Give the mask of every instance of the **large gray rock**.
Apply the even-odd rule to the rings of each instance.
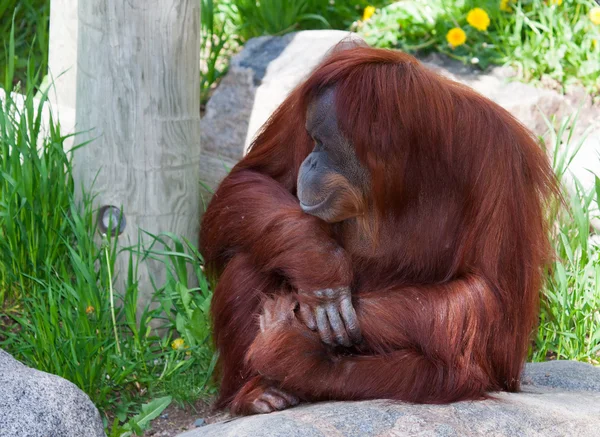
[[[516,394],[499,393],[494,400],[455,403],[450,405],[415,405],[385,401],[341,402],[304,405],[288,410],[271,414],[246,417],[215,424],[184,433],[180,437],[342,437],[394,436],[444,437],[495,436],[533,436],[538,437],[553,436],[578,437],[597,436],[600,429],[600,370],[586,364],[568,361],[557,361],[544,363],[528,364],[523,377],[523,392]]]
[[[0,349],[0,437],[101,437],[105,436],[102,422],[98,411],[87,395],[69,381],[54,375],[32,369],[24,365]]]
[[[208,102],[205,115],[201,122],[203,155],[200,178],[209,186],[214,188],[227,172],[245,153],[249,144],[262,125],[293,88],[306,78],[334,45],[344,38],[357,36],[349,32],[320,30],[298,32],[279,37],[262,37],[250,40],[241,52],[232,59],[230,70]],[[440,55],[433,55],[422,60],[426,66],[467,85],[506,108],[536,134],[542,136],[548,131],[544,117],[560,119],[574,113],[578,107],[583,106],[572,142],[581,141],[584,130],[591,130],[579,153],[571,166],[571,170],[587,189],[593,188],[594,178],[592,172],[600,174],[600,159],[596,156],[600,149],[600,108],[592,106],[589,97],[579,89],[564,96],[555,91],[513,81],[514,71],[506,68],[491,68],[485,73]]]

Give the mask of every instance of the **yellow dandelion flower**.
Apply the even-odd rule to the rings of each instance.
[[[501,0],[500,5],[500,10],[506,12],[511,12],[512,10],[510,3],[513,1],[511,0]]]
[[[362,20],[365,21],[369,20],[374,14],[376,10],[377,9],[373,6],[366,6],[364,10]]]
[[[177,351],[185,349],[185,344],[184,339],[180,338],[176,338],[171,344],[172,349],[177,350]]]
[[[596,49],[598,45],[598,43],[597,39],[593,39],[592,41],[592,45],[593,49]]]
[[[95,310],[95,308],[91,305],[87,307],[85,311],[87,313],[85,314],[90,314],[94,312]]]
[[[564,0],[549,0],[549,4],[551,5],[555,5],[558,6],[562,5],[563,1]]]
[[[589,15],[590,19],[594,25],[600,25],[600,7],[594,7],[590,10]]]
[[[466,33],[460,28],[453,28],[449,30],[446,36],[446,39],[453,48],[462,45],[466,42]]]
[[[486,11],[480,8],[475,8],[468,12],[467,21],[471,26],[480,31],[486,31],[490,24],[490,19]]]

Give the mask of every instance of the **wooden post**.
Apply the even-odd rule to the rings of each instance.
[[[200,194],[199,173],[200,151],[199,66],[200,2],[196,0],[85,0],[78,3],[78,40],[77,63],[76,130],[85,134],[78,136],[78,142],[93,141],[76,151],[74,157],[76,182],[97,193],[95,207],[110,205],[121,208],[126,220],[126,227],[119,239],[121,247],[137,243],[139,228],[155,234],[166,231],[186,237],[196,244],[199,221]],[[150,272],[140,270],[140,289],[146,295],[152,292],[148,279],[149,274],[160,281],[165,266],[156,262]],[[127,254],[123,254],[119,264],[121,283],[126,277]]]

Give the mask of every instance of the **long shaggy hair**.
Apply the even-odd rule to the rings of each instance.
[[[248,152],[219,187],[202,221],[201,247],[208,269],[221,277],[212,306],[216,344],[219,350],[222,385],[219,406],[233,405],[238,412],[244,412],[244,403],[266,380],[305,399],[360,399],[382,397],[420,402],[448,402],[463,399],[477,399],[494,390],[516,391],[537,315],[540,289],[551,253],[544,210],[547,201],[558,189],[546,156],[532,135],[507,111],[472,90],[424,68],[415,58],[401,52],[357,46],[334,51],[284,102],[265,125]],[[341,131],[353,146],[360,161],[370,171],[375,230],[364,227],[374,249],[368,254],[344,252],[342,229],[301,213],[295,194],[299,168],[314,146],[305,128],[308,103],[333,86],[336,91],[336,108]],[[266,297],[295,292],[298,287],[321,288],[350,282],[364,337],[363,344],[343,355],[327,348],[294,320],[275,334],[260,334],[255,320]],[[331,245],[340,245],[343,256],[329,256]]]

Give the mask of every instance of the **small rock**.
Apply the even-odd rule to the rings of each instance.
[[[159,417],[162,419],[167,419],[169,418],[169,414],[167,413],[163,414]]]
[[[194,422],[194,426],[197,427],[201,427],[205,425],[206,424],[204,419],[203,418],[199,418]]]

